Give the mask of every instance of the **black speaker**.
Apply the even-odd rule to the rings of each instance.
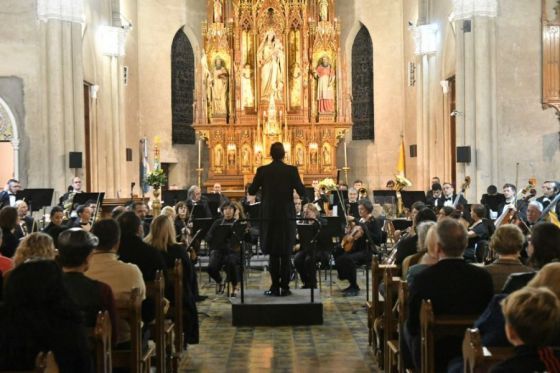
[[[412,144],[414,145],[410,145],[410,149],[409,150],[411,159],[417,157],[417,144]]]
[[[126,148],[126,161],[128,162],[132,162],[133,152],[132,154],[132,149],[130,148]]]
[[[463,32],[466,33],[470,33],[471,31],[471,20],[464,20],[463,23]]]
[[[69,152],[69,168],[82,168],[82,152]]]
[[[471,161],[471,147],[469,146],[459,146],[456,151],[457,159],[457,163],[470,163]]]

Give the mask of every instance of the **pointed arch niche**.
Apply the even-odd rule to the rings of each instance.
[[[13,113],[7,103],[0,97],[0,164],[2,164],[2,168],[0,171],[0,179],[3,182],[11,178],[19,179],[19,148],[20,142],[17,124]]]
[[[171,71],[172,79],[172,140],[173,144],[195,144],[195,132],[192,126],[194,119],[194,110],[195,68],[194,53],[191,43],[182,28],[176,34],[172,42],[171,59],[172,67]]]
[[[355,38],[352,48],[352,94],[353,98],[352,105],[352,117],[353,123],[352,140],[374,140],[374,98],[373,81],[374,77],[373,72],[373,46],[371,37],[366,27],[361,23],[361,27]]]

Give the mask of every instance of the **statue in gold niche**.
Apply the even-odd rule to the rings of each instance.
[[[298,62],[295,62],[292,68],[292,72],[291,77],[292,79],[290,89],[290,105],[292,108],[301,106],[302,86],[301,87],[302,79],[302,71],[300,66]]]
[[[331,157],[329,148],[327,144],[326,143],[323,147],[322,154],[323,152],[323,164],[326,165],[330,165],[331,163]]]
[[[258,50],[258,62],[261,69],[261,98],[266,99],[273,95],[276,99],[282,99],[282,91],[284,83],[283,79],[284,63],[284,48],[281,42],[276,36],[275,31],[268,31]]]
[[[328,1],[330,0],[318,0],[320,12],[319,14],[321,22],[322,21],[328,21]]]
[[[327,56],[322,57],[319,65],[313,74],[317,81],[317,107],[319,113],[333,113],[335,109],[335,97],[334,93],[335,77],[335,72],[330,63],[330,62]]]
[[[214,0],[214,22],[221,23],[222,23],[222,17],[223,9],[222,0]]]
[[[249,108],[254,107],[253,81],[252,76],[252,70],[250,64],[246,63],[242,71],[241,81],[242,99],[242,108]]]
[[[228,72],[226,68],[223,63],[222,59],[218,57],[215,61],[215,67],[213,72],[212,81],[212,91],[211,89],[212,97],[212,104],[213,114],[223,115],[227,115],[227,102],[228,80]]]

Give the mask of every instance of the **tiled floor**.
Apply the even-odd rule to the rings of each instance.
[[[231,305],[224,296],[215,296],[214,284],[209,284],[207,274],[202,275],[201,292],[211,297],[207,300],[198,304],[201,324],[200,328],[201,340],[200,345],[192,345],[184,355],[181,364],[181,372],[309,372],[378,372],[372,350],[368,348],[367,331],[367,320],[365,308],[365,286],[363,274],[361,273],[361,296],[350,298],[341,297],[340,289],[347,286],[346,282],[335,281],[331,295],[328,285],[323,287],[322,298],[324,306],[324,324],[319,326],[287,327],[246,327],[236,328],[231,325]],[[268,273],[254,270],[249,273],[249,288],[266,290],[269,285]]]

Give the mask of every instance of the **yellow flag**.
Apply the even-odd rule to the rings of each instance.
[[[405,157],[406,159],[405,151],[404,138],[401,138],[401,143],[400,147],[399,156],[397,167],[397,173],[399,176],[406,177],[406,168]]]

